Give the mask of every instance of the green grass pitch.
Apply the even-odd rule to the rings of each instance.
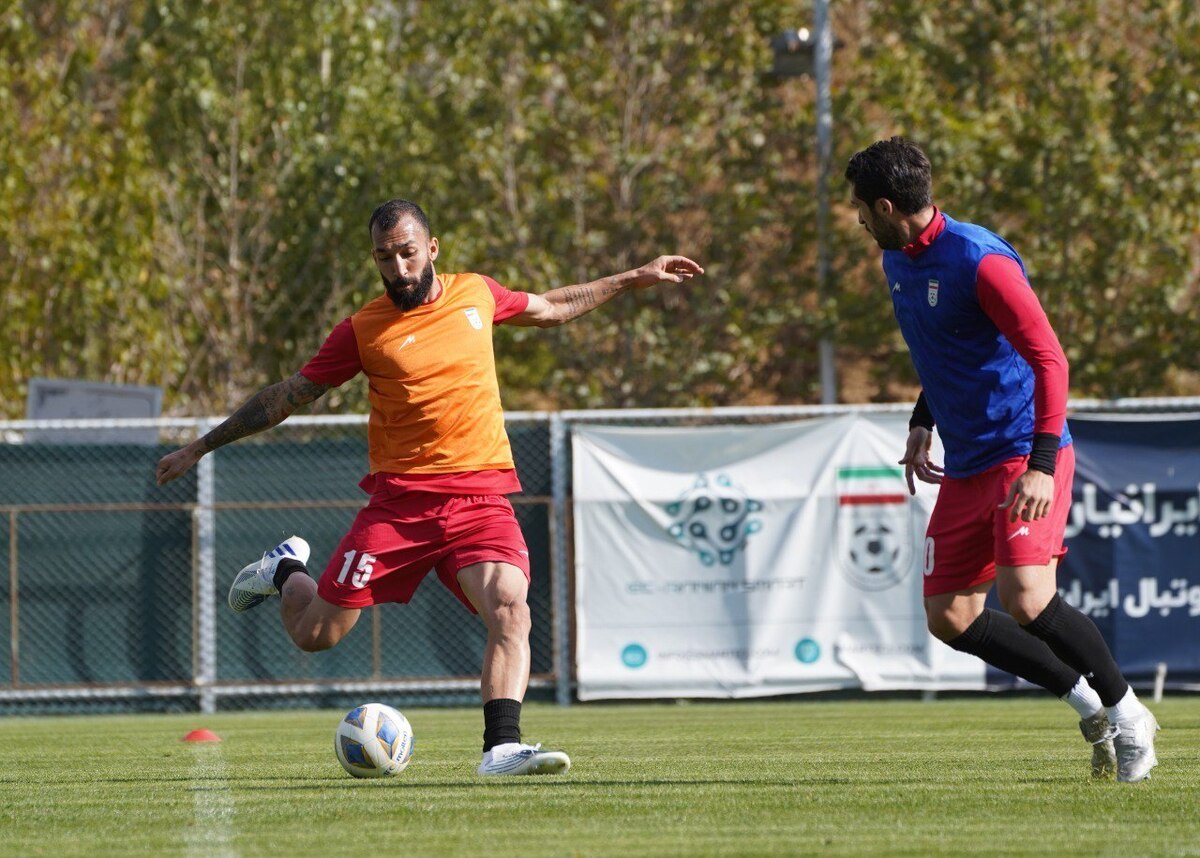
[[[528,705],[522,720],[527,739],[568,750],[575,765],[567,776],[484,780],[474,775],[483,720],[478,709],[403,709],[415,728],[416,750],[410,767],[397,778],[359,782],[342,773],[332,750],[332,732],[341,713],[326,711],[0,719],[0,855],[558,855],[611,856],[776,855],[1200,855],[1200,697],[1170,696],[1158,706],[1160,766],[1147,784],[1092,783],[1086,747],[1069,709],[1054,700],[1028,697],[920,701],[774,702],[554,706]],[[219,745],[185,745],[180,737],[197,726],[212,729],[224,739]]]

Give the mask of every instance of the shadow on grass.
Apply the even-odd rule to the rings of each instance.
[[[783,780],[746,778],[739,779],[664,778],[640,780],[598,780],[578,778],[551,778],[547,777],[494,780],[429,780],[322,778],[299,778],[294,776],[279,775],[213,778],[198,778],[186,776],[101,778],[89,779],[86,784],[194,784],[192,791],[258,790],[265,791],[287,790],[298,791],[326,789],[364,789],[439,790],[535,788],[572,789],[603,787],[618,787],[633,788],[671,786],[782,787],[866,785],[903,785],[921,783],[916,779],[896,779],[863,781],[840,777],[812,777]]]
[[[395,781],[313,780],[308,783],[297,783],[291,778],[287,784],[238,785],[232,789],[254,791],[334,789],[360,789],[365,788],[428,791],[459,791],[465,789],[495,790],[500,789],[578,789],[622,787],[632,789],[648,787],[699,786],[712,787],[789,788],[808,786],[842,786],[857,783],[849,779],[837,778],[818,778],[783,781],[760,779],[717,780],[690,778],[642,780],[604,780],[525,778],[499,781],[473,781],[459,780],[437,781]],[[890,781],[889,784],[901,784],[905,781]]]

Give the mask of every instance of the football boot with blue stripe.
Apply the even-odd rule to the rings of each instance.
[[[478,775],[529,775],[565,773],[570,767],[571,763],[567,754],[561,751],[542,750],[540,743],[534,746],[518,743],[505,743],[483,753],[483,759],[477,770]]]
[[[264,554],[261,559],[242,568],[235,577],[228,594],[228,605],[236,612],[244,612],[260,604],[270,597],[279,594],[274,584],[274,576],[279,563],[284,557],[293,559],[306,564],[310,554],[310,548],[307,542],[301,538],[293,535],[286,540]]]

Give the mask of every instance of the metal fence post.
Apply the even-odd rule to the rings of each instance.
[[[198,668],[195,680],[199,693],[199,706],[202,713],[213,713],[216,709],[216,696],[212,686],[216,679],[215,548],[215,513],[213,507],[215,496],[214,452],[201,458],[197,466],[197,505],[194,512],[198,545],[198,600],[197,623]],[[216,423],[211,420],[201,420],[197,427],[198,437],[203,437]]]
[[[10,624],[10,685],[15,689],[19,684],[20,615],[19,617],[20,594],[19,587],[18,510],[14,508],[8,512],[9,542],[9,578]]]
[[[556,702],[561,706],[571,706],[572,662],[570,640],[570,609],[568,596],[569,562],[567,546],[567,474],[566,421],[560,413],[551,413],[549,426],[552,504],[549,533],[551,546],[551,581],[554,608],[553,637],[554,664],[556,679]]]

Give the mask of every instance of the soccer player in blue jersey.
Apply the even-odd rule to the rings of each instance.
[[[1084,736],[1093,746],[1092,775],[1128,782],[1144,780],[1157,763],[1153,741],[1159,725],[1125,680],[1093,621],[1060,598],[1055,576],[1071,502],[1074,454],[1066,419],[1069,364],[1029,282],[1020,255],[1004,239],[982,227],[954,220],[933,205],[930,161],[913,142],[895,137],[875,143],[851,157],[845,173],[861,223],[883,250],[883,267],[895,314],[923,387],[912,416],[904,459],[910,492],[915,492],[914,479],[941,485],[925,542],[924,595],[929,630],[948,645],[1051,691],[1078,711]],[[946,453],[944,470],[930,460],[931,434],[936,424]],[[985,596],[995,582],[1005,612],[985,608]]]

